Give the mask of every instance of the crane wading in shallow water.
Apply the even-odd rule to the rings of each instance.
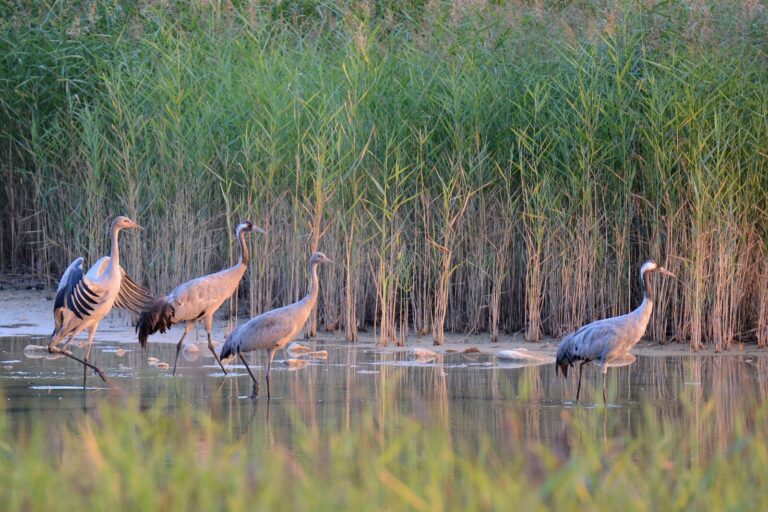
[[[72,262],[64,273],[58,287],[54,305],[55,328],[48,346],[49,353],[60,353],[83,364],[83,385],[85,388],[87,368],[91,368],[106,382],[106,378],[100,369],[88,362],[92,343],[100,322],[111,310],[114,306],[138,313],[152,302],[152,293],[132,280],[120,265],[118,236],[121,229],[142,228],[127,217],[119,216],[114,219],[111,228],[111,254],[101,258],[83,275],[83,258],[79,257]],[[85,359],[76,358],[66,347],[74,337],[85,329],[89,332]],[[67,341],[60,348],[57,343],[68,337]]]
[[[575,332],[563,338],[558,347],[556,359],[556,366],[567,378],[568,368],[580,361],[576,400],[579,400],[583,366],[592,361],[601,363],[603,378],[603,400],[606,401],[606,377],[608,365],[626,356],[629,351],[641,338],[645,332],[653,309],[654,298],[649,276],[654,272],[674,277],[676,276],[659,265],[656,261],[651,259],[642,264],[640,271],[640,276],[644,286],[644,297],[640,306],[628,314],[596,321],[584,326]]]
[[[186,322],[185,330],[177,345],[173,374],[175,374],[179,354],[186,336],[194,327],[199,319],[203,319],[207,333],[208,348],[226,375],[226,371],[217,356],[211,338],[213,315],[220,307],[236,290],[247,268],[249,260],[249,253],[245,239],[245,233],[253,231],[264,234],[264,230],[253,225],[252,221],[246,220],[237,225],[236,234],[241,250],[240,258],[237,264],[219,272],[194,279],[178,286],[166,296],[159,297],[141,314],[136,328],[141,348],[146,348],[149,335],[159,331],[164,334],[172,325],[182,322]]]
[[[245,366],[253,382],[253,397],[258,397],[259,389],[258,383],[242,354],[258,350],[266,350],[268,354],[268,366],[266,374],[267,390],[267,398],[271,399],[271,365],[276,351],[283,347],[297,335],[303,328],[311,312],[317,301],[319,288],[317,270],[318,264],[334,263],[321,252],[316,252],[311,255],[309,267],[311,278],[310,291],[304,298],[297,302],[259,315],[233,330],[227,338],[221,352],[221,360],[226,359],[234,355],[238,355]]]

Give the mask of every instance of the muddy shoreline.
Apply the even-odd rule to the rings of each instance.
[[[0,290],[0,337],[31,336],[48,337],[53,329],[52,309],[53,305],[53,292],[37,290]],[[544,355],[554,355],[559,340],[550,339],[539,342],[528,342],[520,335],[502,335],[498,342],[491,342],[487,333],[469,335],[447,334],[445,346],[433,347],[431,337],[410,336],[405,347],[399,347],[392,344],[378,349],[384,351],[399,351],[422,347],[438,352],[449,351],[461,351],[476,345],[483,353],[494,353],[500,350],[524,348],[533,353]],[[663,344],[642,340],[632,351],[636,355],[647,356],[734,355],[768,353],[754,344],[735,344],[731,350],[717,353],[711,345],[695,353],[688,344]],[[125,343],[137,343],[131,314],[115,309],[101,324],[95,338],[96,342]],[[226,303],[214,320],[214,339],[220,343],[236,324],[233,318],[228,318]],[[183,332],[183,327],[175,326],[165,334],[157,333],[150,338],[150,343],[176,343]],[[343,331],[332,333],[320,332],[314,341],[323,344],[346,344]],[[204,343],[206,338],[204,329],[198,324],[198,329],[190,335],[192,342]],[[370,333],[361,333],[359,344],[371,346],[377,344],[374,336]],[[237,319],[239,323],[246,321],[245,316]],[[79,337],[86,339],[84,334]]]

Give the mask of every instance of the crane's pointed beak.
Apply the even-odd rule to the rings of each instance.
[[[255,226],[252,230],[263,235],[266,235],[267,233],[265,230],[260,227]]]
[[[658,270],[661,273],[665,275],[676,278],[677,276],[669,271],[663,267],[658,267],[657,271]]]

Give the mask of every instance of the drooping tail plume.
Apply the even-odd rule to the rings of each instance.
[[[567,378],[568,369],[578,358],[572,352],[573,349],[572,336],[565,336],[558,346],[556,358],[556,375],[558,370],[563,374],[564,378]]]
[[[229,344],[224,343],[226,344],[222,347],[220,354],[220,360],[224,360],[232,356],[234,353],[233,347]]]
[[[173,319],[175,311],[173,305],[167,302],[167,297],[163,296],[155,299],[151,306],[140,314],[136,329],[138,333],[138,339],[142,348],[145,349],[147,345],[148,336],[157,332],[165,333],[173,324]]]
[[[224,344],[221,349],[219,356],[220,360],[224,360],[234,355],[236,355],[237,351],[238,341],[238,334],[242,326],[242,325],[235,328],[227,337]]]

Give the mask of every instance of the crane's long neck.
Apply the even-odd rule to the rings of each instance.
[[[247,244],[245,240],[245,231],[242,229],[238,229],[237,234],[241,250],[241,256],[240,254],[239,264],[245,266],[249,263],[250,256]]]
[[[650,276],[651,272],[646,271],[642,276],[644,287],[644,302],[647,301],[652,304],[654,300],[653,290],[651,285]]]
[[[654,303],[654,297],[650,279],[651,272],[646,271],[641,274],[641,278],[644,288],[644,296],[641,304],[636,311],[639,316],[644,331],[650,319]]]
[[[310,311],[317,301],[319,290],[319,285],[318,274],[317,270],[318,264],[315,262],[311,262],[309,270],[310,270],[311,280],[310,289],[307,295],[302,300],[307,306]]]
[[[111,232],[111,245],[110,260],[110,264],[112,268],[119,268],[119,236],[120,228],[114,225]]]

